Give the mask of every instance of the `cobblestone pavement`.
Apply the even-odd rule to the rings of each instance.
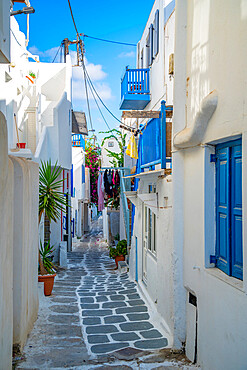
[[[41,293],[39,316],[29,337],[22,356],[16,357],[14,361],[14,369],[60,369],[64,368],[77,369],[158,369],[174,369],[178,368],[189,369],[194,368],[180,352],[174,353],[168,347],[168,340],[151,322],[147,306],[138,293],[135,282],[129,280],[128,274],[120,274],[114,270],[115,265],[109,257],[107,249],[102,240],[101,223],[97,222],[94,231],[80,242],[68,256],[69,260],[68,269],[57,274],[52,296],[44,297]]]

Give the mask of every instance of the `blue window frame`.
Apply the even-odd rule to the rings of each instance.
[[[216,148],[216,266],[228,275],[239,279],[243,279],[243,263],[242,240],[242,146],[241,139],[218,145]]]
[[[71,197],[74,197],[74,193],[73,178],[73,165],[72,163],[71,174]]]

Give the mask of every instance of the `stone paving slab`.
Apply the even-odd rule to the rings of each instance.
[[[85,336],[90,352],[94,354],[107,354],[122,349],[131,347],[141,349],[147,349],[148,346],[156,348],[162,348],[167,346],[167,339],[155,329],[150,320],[147,306],[138,293],[135,282],[130,281],[127,273],[120,274],[113,270],[114,264],[105,253],[94,253],[89,249],[85,254],[83,267],[86,273],[77,289],[78,302],[80,307],[80,315],[82,320]],[[150,337],[146,333],[150,330]],[[108,270],[108,267],[112,267],[112,270]],[[95,273],[100,271],[100,275]],[[142,331],[145,335],[140,335]]]
[[[148,362],[149,358],[144,357],[153,355],[154,359],[160,362],[159,349],[164,349],[168,344],[167,338],[153,325],[149,315],[147,306],[138,293],[135,282],[131,281],[127,273],[120,274],[114,270],[115,262],[109,259],[107,250],[98,239],[99,229],[79,245],[76,251],[68,253],[68,269],[57,273],[52,296],[41,298],[41,309],[38,319],[25,347],[24,360],[15,369],[50,369],[75,368],[88,370],[93,369],[152,369],[156,366],[139,367],[142,361]],[[123,361],[133,361],[133,363],[126,365]],[[122,362],[116,365],[117,360]]]

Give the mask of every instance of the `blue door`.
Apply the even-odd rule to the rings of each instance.
[[[237,278],[242,279],[243,273],[243,261],[242,238],[242,145],[237,145],[232,148],[231,163],[231,234],[232,254],[231,258],[232,266],[232,276]]]
[[[243,263],[242,240],[242,147],[241,140],[236,140],[230,142],[218,145],[216,149],[216,266],[228,275],[233,276],[242,280],[243,274]]]
[[[217,252],[217,264],[218,268],[225,272],[226,274],[230,275],[230,266],[229,262],[230,258],[230,244],[229,246],[230,238],[230,221],[229,198],[229,174],[230,152],[229,148],[220,148],[217,152],[217,167],[216,178],[217,184],[216,188],[217,192],[216,196],[217,200],[216,221],[216,236],[217,246],[216,244]]]

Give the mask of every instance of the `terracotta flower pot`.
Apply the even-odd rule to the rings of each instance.
[[[54,283],[54,279],[56,275],[57,274],[51,274],[49,275],[38,275],[38,281],[40,282],[44,282],[44,294],[45,296],[49,296],[51,295]]]
[[[117,267],[118,269],[118,262],[121,261],[125,261],[125,256],[122,255],[120,256],[115,257],[116,268]]]

